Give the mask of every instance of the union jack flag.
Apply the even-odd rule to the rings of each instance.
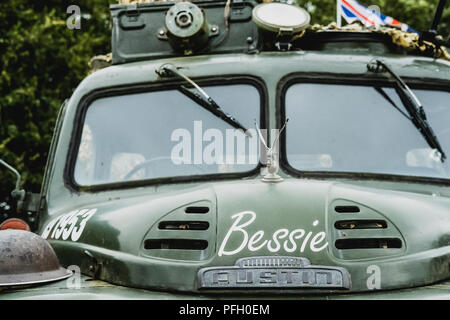
[[[380,26],[380,25],[400,28],[401,30],[411,32],[417,32],[406,24],[399,21],[391,17],[383,15],[382,13],[372,9],[366,7],[354,0],[338,0],[338,6],[340,6],[340,10],[341,14],[348,23],[352,23],[357,20],[361,21],[361,22],[367,26]]]

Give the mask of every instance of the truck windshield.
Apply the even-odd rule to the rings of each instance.
[[[393,88],[381,88],[386,96],[380,95],[380,90],[370,86],[296,83],[288,88],[285,99],[285,114],[290,120],[286,130],[286,157],[290,166],[299,171],[351,172],[356,173],[388,174],[446,179],[450,179],[450,166],[448,161],[442,162],[437,151],[431,148],[412,122],[406,117],[407,113],[400,99]],[[446,91],[426,90],[413,90],[418,98],[422,101],[428,120],[441,144],[443,149],[450,153],[450,93]],[[399,107],[394,109],[393,104]]]
[[[93,101],[87,108],[75,164],[74,175],[75,182],[79,185],[95,185],[140,180],[202,175],[240,173],[251,171],[259,164],[258,139],[255,132],[248,135],[232,126],[202,107],[175,88],[175,89],[100,98]],[[235,116],[247,128],[254,128],[254,119],[260,119],[261,103],[260,91],[254,86],[249,84],[231,84],[233,85],[205,86],[206,91],[214,98],[224,111]]]

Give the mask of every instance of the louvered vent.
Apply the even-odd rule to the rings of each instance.
[[[350,205],[339,205],[334,207],[335,212],[340,213],[356,213],[360,212],[360,210],[358,206]]]
[[[204,260],[210,257],[215,247],[216,231],[216,218],[215,205],[208,201],[201,201],[180,207],[170,212],[161,218],[154,224],[145,237],[142,247],[142,252],[145,256],[179,260],[188,260],[197,261]]]
[[[205,214],[209,212],[210,208],[206,206],[190,206],[185,208],[185,212],[188,214]]]
[[[385,229],[387,228],[387,224],[385,220],[342,220],[335,222],[334,227],[337,229],[343,230],[364,229]]]
[[[144,248],[148,250],[155,249],[168,249],[189,250],[205,250],[208,246],[208,242],[204,240],[180,239],[147,239],[144,243]]]
[[[331,203],[329,213],[329,229],[333,235],[333,239],[332,251],[335,256],[341,259],[348,260],[367,259],[398,254],[405,249],[404,240],[396,226],[385,216],[381,213],[364,205],[350,201],[340,199]]]
[[[398,248],[402,248],[402,243],[400,239],[396,238],[352,238],[350,239],[340,239],[336,240],[335,244],[336,248],[343,250],[354,249],[381,249]]]
[[[209,227],[209,222],[203,221],[163,221],[159,223],[158,228],[161,230],[187,230],[185,231],[192,230],[207,230]]]

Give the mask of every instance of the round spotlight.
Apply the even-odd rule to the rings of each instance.
[[[297,6],[281,3],[266,3],[258,5],[253,9],[252,17],[254,22],[258,25],[259,28],[272,32],[280,34],[292,34],[297,33],[305,29],[309,25],[310,19],[309,13],[305,10]]]

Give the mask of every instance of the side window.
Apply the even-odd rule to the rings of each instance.
[[[96,157],[95,150],[96,150],[93,135],[89,125],[84,123],[78,154],[78,159],[77,164],[79,169],[79,173],[80,179],[86,180],[94,178],[94,165]]]
[[[67,106],[68,100],[67,98],[62,104],[59,111],[56,121],[55,127],[53,135],[51,142],[45,169],[41,192],[41,197],[45,197],[47,193],[49,181],[53,167],[55,154],[59,140],[60,136],[61,129]]]

